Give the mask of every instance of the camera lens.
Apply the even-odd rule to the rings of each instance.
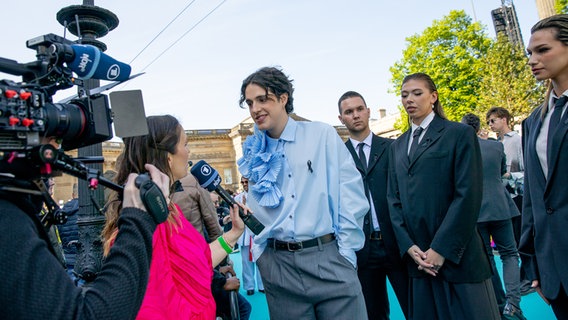
[[[64,140],[73,140],[79,138],[84,130],[86,121],[86,118],[84,110],[84,106],[77,104],[58,104],[47,103],[45,106],[46,113],[45,136],[55,136]]]

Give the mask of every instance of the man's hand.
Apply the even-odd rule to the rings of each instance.
[[[223,287],[224,290],[229,291],[235,291],[239,290],[240,286],[240,281],[239,279],[235,277],[232,277],[227,279],[225,284]]]
[[[234,277],[236,276],[236,274],[232,266],[229,265],[225,266],[219,267],[219,272],[224,275],[227,275],[227,273]]]

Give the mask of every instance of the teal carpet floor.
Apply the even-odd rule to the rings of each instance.
[[[551,320],[556,319],[551,309],[540,297],[537,293],[532,293],[522,297],[521,306],[525,316],[529,320]],[[246,291],[241,287],[240,293],[245,296],[252,306],[251,320],[268,320],[269,316],[267,304],[265,295],[256,291],[254,295],[248,296],[246,295]],[[403,320],[404,318],[393,291],[389,284],[389,297],[391,305],[391,320]],[[237,275],[242,280],[241,269],[241,253],[234,253],[229,256],[234,263],[234,268]],[[499,272],[502,273],[502,268],[501,261],[497,255],[495,258]]]

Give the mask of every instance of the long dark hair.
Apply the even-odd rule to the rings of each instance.
[[[147,117],[147,121],[149,134],[142,136],[123,138],[124,148],[121,154],[117,158],[115,182],[120,185],[124,185],[126,182],[130,173],[141,173],[146,172],[144,165],[148,163],[153,165],[161,171],[168,175],[173,186],[173,175],[170,167],[168,163],[168,153],[175,154],[177,145],[183,132],[182,128],[178,120],[174,117],[169,115]],[[106,222],[102,234],[104,241],[105,254],[110,248],[110,244],[116,235],[119,213],[122,207],[122,202],[117,192],[112,192],[109,196],[106,213]],[[170,211],[175,211],[175,207],[170,207]],[[169,221],[174,222],[170,215]]]

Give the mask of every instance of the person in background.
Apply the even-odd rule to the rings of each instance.
[[[491,281],[491,268],[482,239],[477,230],[477,221],[481,205],[483,179],[481,169],[481,154],[476,134],[471,127],[447,120],[438,97],[438,92],[431,77],[423,73],[414,73],[403,78],[401,90],[401,101],[409,116],[411,128],[392,143],[389,155],[389,185],[387,194],[392,223],[401,255],[407,264],[410,284],[409,319],[462,319],[466,316],[470,319],[501,319]]]
[[[540,291],[550,303],[557,319],[568,319],[568,257],[564,248],[568,248],[568,194],[566,190],[566,172],[568,172],[568,115],[566,111],[568,102],[568,14],[562,14],[549,17],[538,22],[532,28],[527,51],[529,55],[529,64],[536,79],[540,81],[549,80],[549,89],[542,105],[535,109],[523,123],[523,139],[525,159],[525,169],[522,236],[519,248],[523,267],[533,287]]]
[[[389,319],[390,309],[387,291],[387,275],[393,288],[403,312],[408,318],[408,277],[405,264],[401,260],[390,218],[386,196],[388,172],[388,151],[393,140],[380,137],[371,132],[369,125],[370,111],[364,99],[358,92],[348,91],[341,96],[338,102],[339,114],[338,119],[348,128],[350,137],[345,143],[352,156],[357,168],[362,176],[370,206],[370,210],[365,217],[363,228],[365,235],[365,244],[362,250],[357,251],[358,274],[364,295],[369,319]]]
[[[521,215],[502,183],[501,178],[507,171],[506,161],[503,144],[498,142],[479,138],[479,142],[483,167],[483,195],[480,213],[478,220],[478,229],[481,235],[490,261],[493,274],[491,279],[499,307],[504,319],[515,319],[526,320],[520,308],[521,297],[520,288],[520,276],[519,257],[511,219],[511,215]],[[491,238],[494,241],[503,265],[503,276],[506,292],[504,292],[500,276],[496,268],[493,251],[491,247]],[[471,126],[479,135],[480,127],[480,120],[478,116],[469,113],[462,118],[461,122]]]
[[[498,140],[504,145],[504,150],[506,157],[506,168],[507,172],[503,175],[503,180],[509,192],[519,211],[521,211],[523,199],[522,191],[519,187],[523,181],[524,173],[524,165],[522,149],[522,143],[521,136],[515,131],[511,130],[512,117],[507,109],[500,107],[493,107],[488,110],[486,114],[487,123],[492,131],[496,132]],[[521,215],[517,215],[512,218],[515,241],[519,244],[521,229]]]
[[[264,230],[254,237],[253,254],[259,268],[265,288],[271,319],[367,319],[365,303],[356,271],[356,251],[363,247],[365,238],[361,226],[369,207],[365,194],[362,179],[345,145],[332,126],[317,122],[297,122],[289,116],[293,109],[293,83],[280,69],[273,67],[264,67],[250,75],[242,82],[240,102],[242,108],[247,108],[254,123],[254,133],[243,143],[243,156],[238,162],[240,173],[249,179],[247,205],[261,223],[265,226]]]
[[[170,201],[168,207],[170,213],[166,222],[158,227],[153,236],[153,248],[148,287],[137,319],[211,319],[215,317],[216,309],[211,290],[213,267],[220,263],[232,250],[233,246],[243,231],[244,225],[242,220],[235,214],[237,205],[230,209],[234,227],[209,244],[205,240],[187,220],[177,205]],[[115,180],[117,184],[123,184],[130,172],[145,173],[144,163],[151,163],[169,176],[171,182],[171,193],[176,190],[180,179],[187,174],[189,151],[187,147],[187,136],[177,119],[169,115],[147,117],[147,121],[149,133],[147,135],[123,138],[124,148],[117,162],[117,174]],[[118,193],[112,192],[106,213],[107,218],[103,233],[105,255],[112,252],[113,243],[117,240],[118,228],[116,224],[122,203]]]
[[[179,206],[188,221],[194,226],[197,231],[203,235],[208,242],[216,240],[223,232],[219,223],[216,210],[208,191],[201,187],[193,175],[188,174],[180,180],[183,191],[175,192],[172,198],[173,202]]]
[[[217,317],[220,317],[225,320],[232,320],[231,315],[231,294],[236,293],[240,320],[248,320],[252,311],[252,307],[245,297],[238,292],[240,287],[240,281],[236,276],[236,274],[231,265],[226,265],[215,268],[215,272],[213,277],[212,288],[213,295],[217,303]]]
[[[241,249],[242,271],[242,276],[244,284],[244,288],[249,296],[254,294],[256,285],[258,285],[259,292],[263,293],[265,292],[260,273],[256,264],[253,260],[252,254],[253,234],[247,226],[237,243]],[[235,201],[236,201],[246,206],[248,194],[248,179],[244,177],[241,177],[241,181],[244,191],[239,194],[235,197]]]

